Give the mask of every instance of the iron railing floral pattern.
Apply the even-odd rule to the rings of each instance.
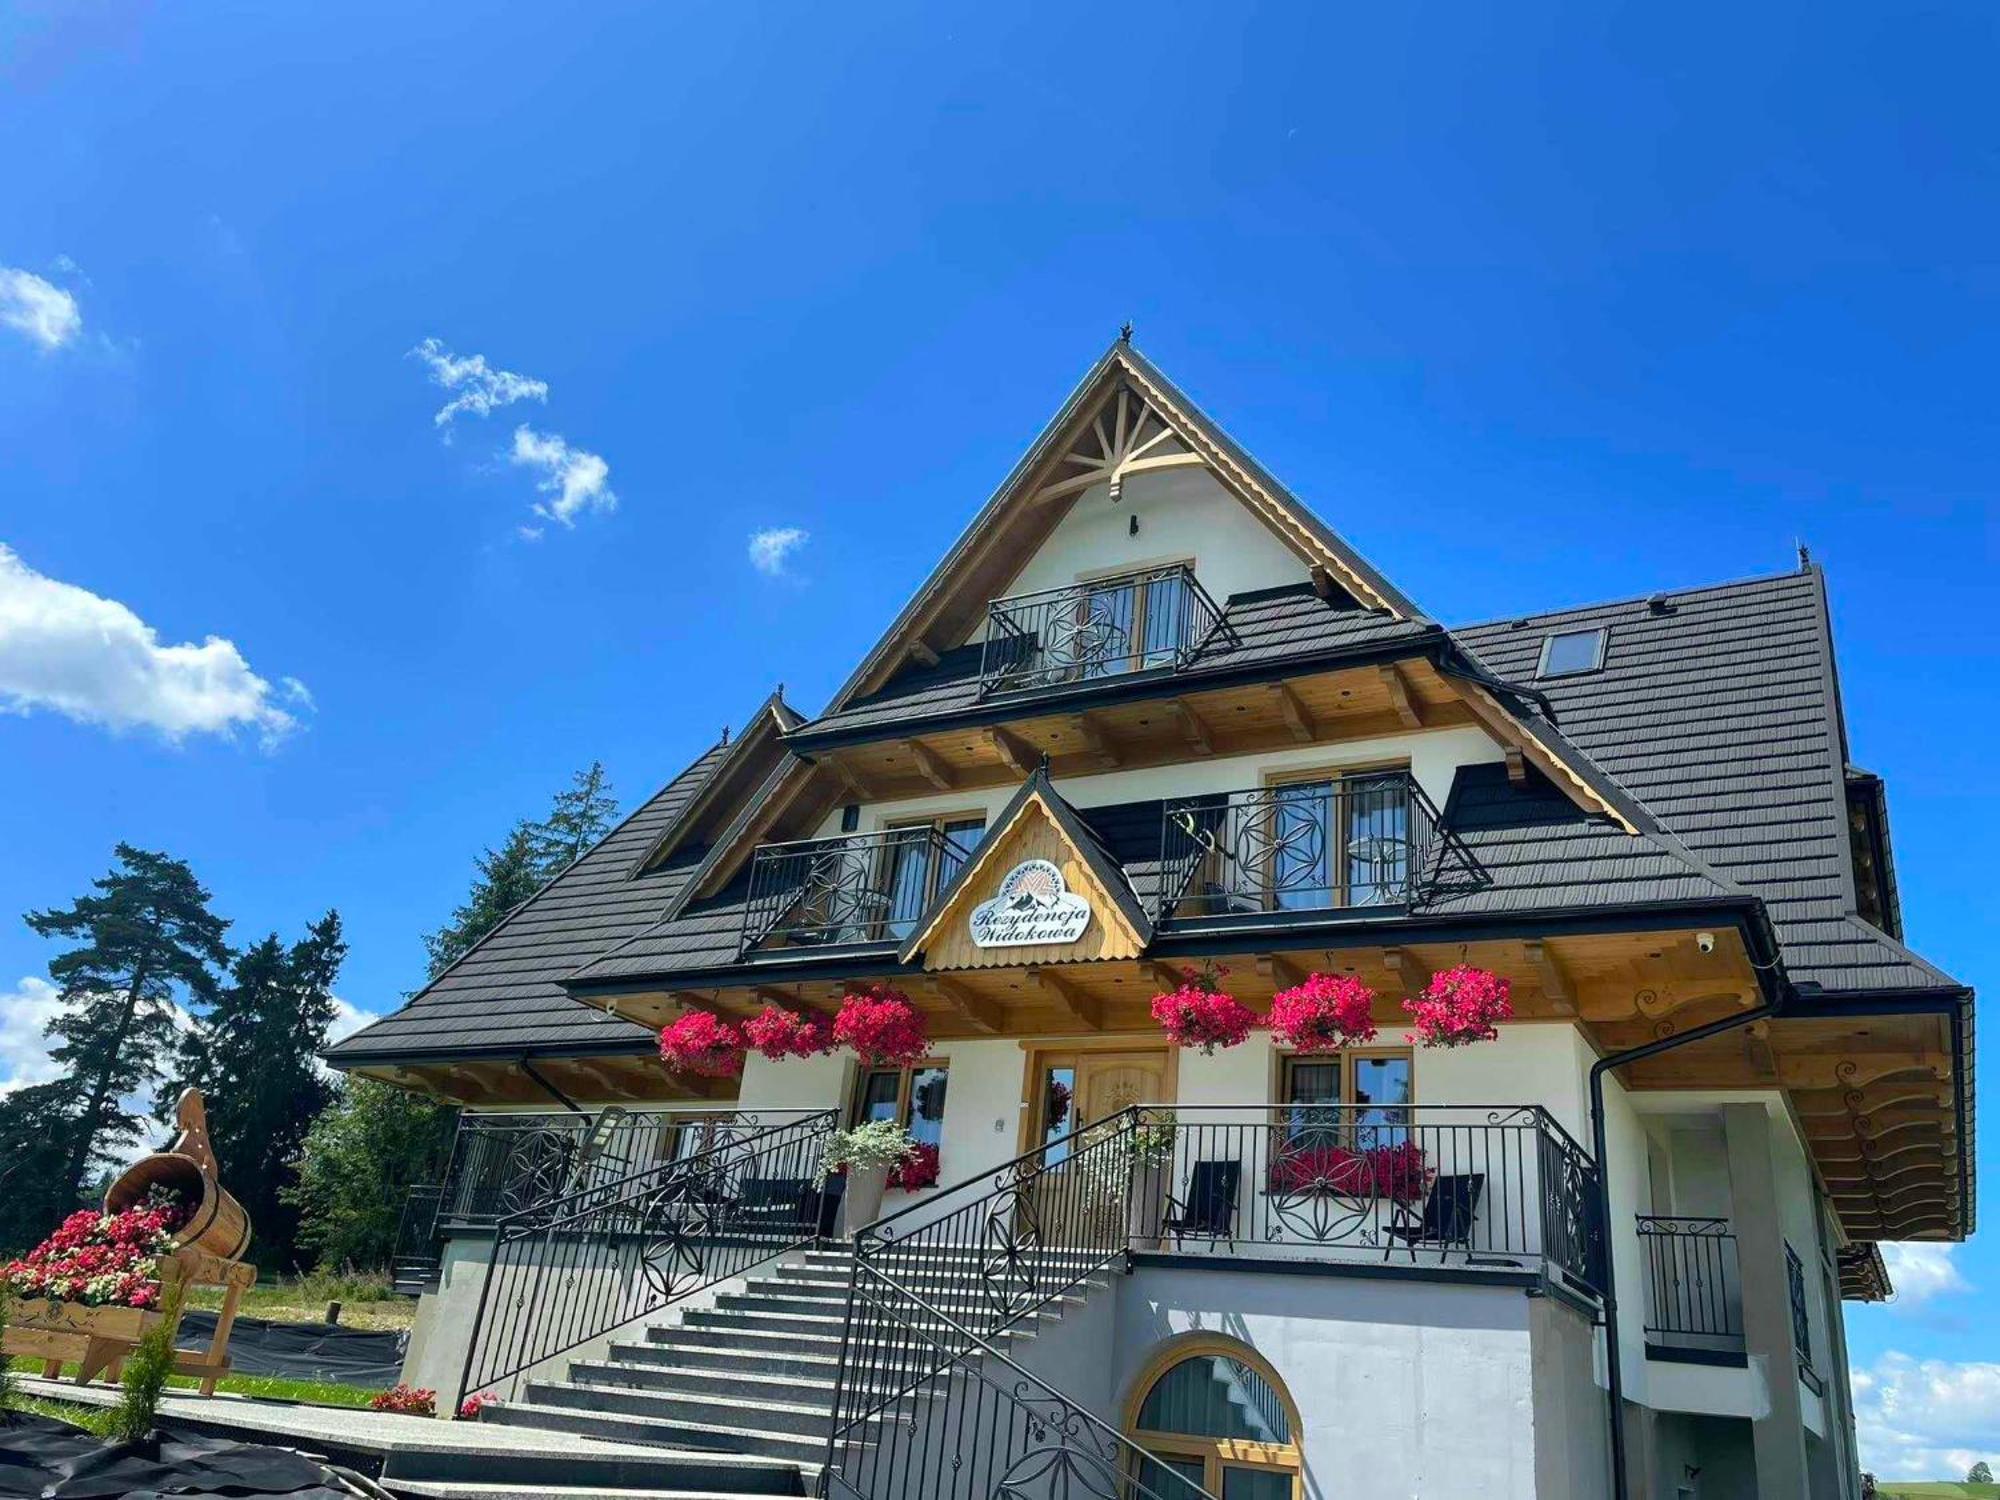
[[[769,1126],[753,1114],[713,1123],[699,1149],[625,1176],[600,1181],[508,1214],[497,1221],[461,1377],[460,1397],[510,1381],[562,1353],[823,1236],[830,1197],[819,1182],[820,1161],[839,1116],[831,1110],[799,1115]]]
[[[1420,897],[1433,871],[1439,846],[1438,813],[1414,777],[1403,771],[1383,771],[1296,781],[1168,800],[1163,806],[1158,915],[1161,921],[1405,904]]]
[[[1807,1305],[1803,1262],[1788,1241],[1784,1246],[1789,1300],[1797,1362],[1801,1372],[1810,1372],[1813,1366],[1809,1315]]]
[[[739,951],[766,945],[822,947],[902,941],[939,891],[965,862],[971,851],[932,824],[758,846],[753,853]]]
[[[1183,669],[1198,654],[1227,644],[1230,636],[1221,612],[1186,564],[1179,564],[1119,574],[990,601],[981,659],[981,696],[1078,684],[1161,668]]]

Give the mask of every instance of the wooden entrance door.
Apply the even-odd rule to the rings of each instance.
[[[1127,1053],[1082,1053],[1077,1060],[1077,1088],[1078,1120],[1084,1124],[1094,1123],[1135,1104],[1167,1102],[1168,1055],[1164,1049]]]

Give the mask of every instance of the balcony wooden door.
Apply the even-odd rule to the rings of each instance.
[[[1136,1104],[1167,1102],[1168,1055],[1165,1049],[1133,1053],[1080,1054],[1076,1065],[1079,1120],[1085,1124],[1093,1123]]]

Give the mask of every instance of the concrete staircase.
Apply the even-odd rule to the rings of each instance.
[[[528,1379],[515,1399],[485,1411],[481,1420],[671,1451],[692,1465],[687,1488],[651,1491],[657,1496],[810,1495],[825,1459],[851,1272],[851,1252],[843,1247],[801,1251],[717,1295],[710,1306],[671,1310],[662,1323],[633,1330],[601,1355],[571,1361],[564,1379]],[[912,1275],[903,1283],[953,1319],[971,1320],[987,1309],[983,1270],[971,1256]],[[1009,1353],[1102,1282],[1088,1279],[993,1340]],[[540,1485],[512,1490],[461,1486],[448,1492],[465,1500],[502,1500],[517,1493],[547,1500],[583,1500],[600,1492]],[[1040,1266],[1058,1274],[1076,1258],[1044,1252]],[[448,1500],[445,1490],[425,1489],[408,1493]]]

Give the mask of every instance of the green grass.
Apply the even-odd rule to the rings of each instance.
[[[17,1395],[9,1404],[9,1410],[38,1415],[64,1422],[101,1437],[108,1431],[112,1410],[28,1395]]]
[[[371,1331],[402,1331],[411,1327],[416,1309],[415,1299],[393,1296],[386,1273],[315,1273],[303,1277],[262,1280],[243,1294],[238,1307],[242,1314],[276,1322],[315,1323],[322,1321],[330,1301],[342,1302],[340,1326]],[[187,1306],[218,1312],[225,1294],[220,1288],[204,1287],[192,1290]]]
[[[1944,1481],[1914,1482],[1878,1482],[1878,1495],[1884,1500],[2000,1500],[2000,1483],[1991,1484]]]
[[[335,1383],[300,1380],[272,1376],[232,1375],[218,1380],[218,1392],[268,1399],[335,1407],[366,1407],[378,1390]],[[42,1360],[26,1357],[17,1357],[10,1362],[16,1372],[40,1375]],[[168,1378],[169,1388],[194,1389],[199,1383],[194,1377],[175,1375]],[[76,1367],[71,1363],[63,1367],[64,1378],[73,1377]],[[23,1402],[38,1398],[22,1397]]]

